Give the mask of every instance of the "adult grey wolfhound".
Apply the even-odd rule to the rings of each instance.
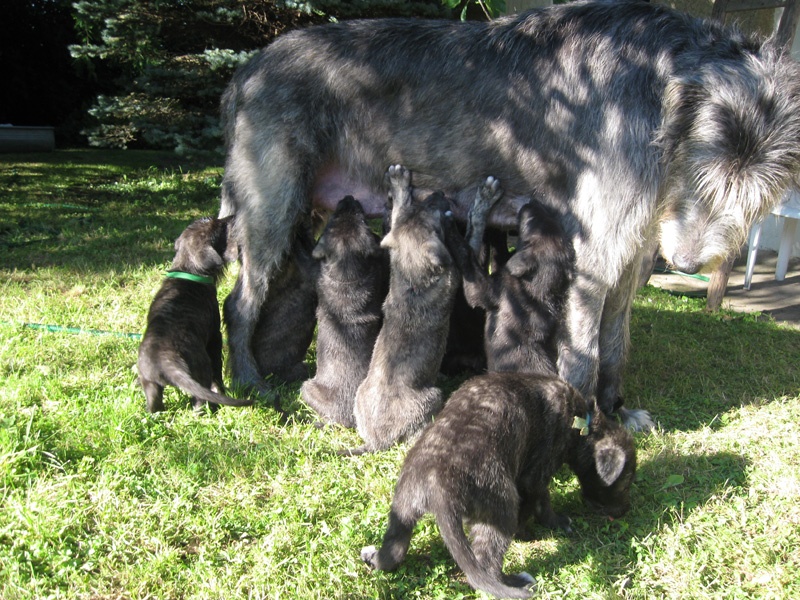
[[[576,2],[481,23],[395,19],[351,21],[308,28],[283,35],[238,71],[222,99],[228,153],[221,216],[236,212],[243,268],[233,291],[230,338],[233,378],[244,384],[263,386],[252,357],[251,337],[266,290],[291,248],[294,227],[313,205],[331,207],[344,195],[353,194],[371,215],[381,214],[385,196],[382,184],[387,165],[401,163],[414,172],[417,191],[446,190],[458,219],[465,218],[477,187],[490,174],[499,179],[506,195],[491,213],[490,227],[513,227],[519,207],[534,193],[558,213],[576,252],[576,277],[567,303],[565,333],[559,356],[559,373],[585,394],[595,394],[606,414],[621,408],[621,376],[627,353],[629,315],[643,252],[658,242],[674,267],[689,273],[740,248],[752,222],[771,208],[800,171],[800,68],[771,43],[752,39],[735,30],[644,2]],[[646,427],[649,415],[626,410],[626,420]]]

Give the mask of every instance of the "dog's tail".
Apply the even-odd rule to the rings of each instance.
[[[172,384],[191,396],[206,402],[220,405],[236,407],[249,406],[254,403],[253,399],[234,399],[214,391],[205,387],[197,381],[185,370],[178,368],[174,368],[168,373]]]
[[[511,576],[501,575],[502,579],[487,571],[486,567],[480,564],[464,531],[462,520],[457,512],[451,508],[435,512],[436,521],[445,544],[456,562],[465,574],[470,585],[474,588],[485,592],[499,598],[528,598],[532,596],[532,588],[533,580],[526,572]]]

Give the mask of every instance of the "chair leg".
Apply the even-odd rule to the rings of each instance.
[[[744,289],[749,291],[756,261],[759,241],[763,225],[763,221],[760,221],[752,227],[749,238],[748,247],[748,253],[744,283]]]
[[[797,229],[798,224],[798,220],[790,217],[781,217],[783,221],[781,237],[776,268],[775,278],[778,282],[784,280],[788,269],[788,265],[791,254],[791,249]]]

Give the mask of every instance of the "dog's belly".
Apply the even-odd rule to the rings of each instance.
[[[341,168],[329,167],[320,171],[315,180],[312,191],[312,202],[315,207],[333,212],[341,198],[350,195],[360,202],[368,218],[378,218],[384,216],[387,199],[386,192],[372,186],[366,181],[353,178]],[[504,229],[512,229],[516,227],[518,210],[530,200],[529,196],[507,193],[494,208],[489,216],[488,226]],[[455,191],[443,186],[447,198],[457,219],[464,222],[475,198],[477,184]],[[415,189],[414,193],[417,198],[426,196],[434,190],[430,189]]]

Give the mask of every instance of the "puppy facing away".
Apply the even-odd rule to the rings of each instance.
[[[313,252],[313,257],[320,262],[320,272],[317,281],[317,370],[314,378],[303,383],[301,393],[303,400],[316,411],[325,422],[336,423],[352,428],[356,425],[353,411],[355,395],[359,385],[367,374],[374,344],[381,328],[382,318],[381,306],[387,291],[389,266],[387,252],[380,247],[380,238],[370,230],[361,204],[350,195],[339,202]]]
[[[489,263],[495,273],[508,261],[507,233],[496,230],[486,230],[486,218],[490,210],[503,194],[498,181],[490,176],[478,190],[467,220],[467,235],[470,244],[471,254],[463,246],[454,248],[461,239],[461,230],[453,224],[446,238],[448,246],[458,262],[461,253],[460,262],[472,261],[469,267],[485,276]],[[487,367],[484,334],[486,319],[483,307],[468,302],[463,284],[457,292],[450,318],[450,328],[441,370],[445,375],[454,375],[464,371],[483,372]],[[477,223],[478,231],[474,230]]]
[[[560,329],[569,288],[574,276],[574,249],[564,232],[557,217],[543,205],[534,201],[525,204],[518,213],[518,235],[515,252],[500,270],[489,274],[477,260],[475,251],[479,246],[491,206],[501,195],[479,194],[469,214],[468,247],[456,236],[450,236],[452,252],[462,271],[465,297],[471,306],[483,308],[486,312],[484,339],[488,371],[556,373]]]
[[[175,256],[166,278],[156,294],[148,312],[146,329],[138,351],[138,365],[139,378],[145,392],[147,412],[163,411],[163,386],[172,385],[191,395],[194,409],[198,412],[205,404],[216,405],[243,406],[252,404],[252,400],[236,400],[225,396],[222,375],[222,336],[220,330],[220,315],[216,292],[216,281],[222,273],[226,262],[234,259],[236,250],[228,235],[233,216],[222,219],[205,218],[195,221],[185,229],[175,242]]]
[[[488,373],[466,381],[450,398],[434,422],[425,429],[407,455],[395,488],[388,524],[380,550],[371,545],[362,549],[361,558],[373,569],[394,570],[405,558],[416,522],[427,512],[433,513],[446,546],[473,588],[504,598],[530,598],[533,580],[528,574],[508,575],[502,572],[503,558],[512,538],[532,516],[545,527],[569,529],[570,519],[553,512],[547,485],[562,464],[567,463],[579,479],[584,498],[593,507],[610,516],[619,517],[628,510],[630,487],[636,468],[635,448],[631,434],[615,421],[606,418],[593,402],[587,402],[577,390],[554,375],[511,373]],[[469,519],[471,542],[464,532],[464,520]]]
[[[456,295],[450,320],[450,326],[445,354],[442,361],[441,372],[446,375],[452,376],[468,371],[476,374],[486,371],[486,357],[484,345],[485,312],[482,308],[470,306],[464,294],[463,287],[460,287]],[[507,261],[510,255],[507,243],[507,232],[495,229],[487,229],[482,243],[479,248],[479,253],[476,257],[479,267],[484,271],[491,265],[491,272],[497,272]]]
[[[365,442],[361,448],[346,453],[352,454],[382,450],[417,433],[441,407],[443,402],[441,390],[435,386],[448,334],[450,312],[459,282],[459,274],[445,243],[446,221],[450,220],[448,203],[442,193],[434,193],[421,202],[412,201],[411,173],[401,165],[389,167],[390,192],[392,201],[391,227],[380,245],[389,249],[390,259],[389,291],[383,306],[384,321],[376,342],[367,375],[357,390],[354,403],[354,413],[357,431]]]
[[[310,222],[298,227],[292,251],[286,260],[282,269],[270,283],[267,298],[262,307],[252,340],[252,348],[260,376],[274,381],[287,383],[301,381],[308,378],[308,368],[305,362],[306,353],[312,341],[316,322],[315,312],[317,303],[316,286],[318,267],[312,255],[314,243]],[[230,326],[228,315],[231,296],[227,297],[223,309],[226,326]]]

